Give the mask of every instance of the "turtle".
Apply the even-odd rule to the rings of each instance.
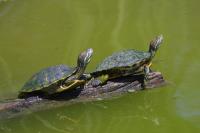
[[[119,77],[135,75],[143,75],[144,79],[144,84],[148,79],[148,75],[150,72],[150,67],[152,63],[151,62],[156,52],[161,44],[163,40],[163,36],[162,35],[158,35],[160,36],[157,36],[150,42],[148,51],[141,51],[132,49],[124,50],[114,53],[110,56],[107,57],[99,64],[94,72],[90,73],[90,77],[96,80],[92,80],[92,85],[94,86],[103,85],[107,81],[110,79],[119,78]]]
[[[90,48],[85,51],[79,54],[77,61],[77,66],[75,67],[70,67],[66,65],[60,64],[62,65],[57,65],[45,68],[41,70],[32,76],[24,85],[19,92],[18,98],[26,98],[32,96],[39,95],[50,96],[54,94],[57,94],[64,91],[69,89],[73,89],[85,83],[85,80],[80,78],[84,72],[88,63],[90,62],[91,57],[93,53],[93,49],[91,48]]]

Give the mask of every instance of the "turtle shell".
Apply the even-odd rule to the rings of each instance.
[[[61,80],[65,79],[70,76],[75,72],[75,68],[71,68],[65,65],[58,65],[54,66],[43,69],[37,73],[35,74],[25,83],[20,92],[31,92],[41,90],[44,88],[46,88],[51,85],[55,84],[59,81],[63,81]],[[47,90],[48,92],[48,89]]]
[[[109,56],[102,61],[96,69],[96,72],[104,71],[105,70],[107,71],[111,69],[118,69],[120,72],[120,67],[121,69],[123,68],[130,67],[136,65],[138,65],[138,67],[149,60],[150,60],[151,56],[151,53],[147,52],[140,51],[136,50],[122,50],[124,51],[117,52],[113,54],[110,56]]]

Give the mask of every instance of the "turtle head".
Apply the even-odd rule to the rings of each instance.
[[[81,69],[85,69],[87,65],[90,61],[91,57],[93,53],[93,49],[91,48],[90,48],[85,51],[79,54],[77,62],[77,67]]]
[[[152,54],[152,58],[153,57],[161,44],[163,40],[163,36],[161,35],[158,36],[150,42],[149,48],[149,52]]]

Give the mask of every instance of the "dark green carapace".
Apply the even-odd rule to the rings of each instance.
[[[65,65],[56,65],[58,66],[54,66],[47,68],[46,68],[35,74],[25,83],[21,90],[21,92],[30,92],[34,91],[39,90],[42,88],[44,88],[48,87],[53,84],[56,84],[56,82],[60,82],[66,78],[70,76],[75,72],[75,68],[71,68]]]

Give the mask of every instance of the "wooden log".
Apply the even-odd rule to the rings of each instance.
[[[0,119],[11,118],[24,114],[28,114],[34,112],[42,110],[55,108],[57,107],[70,105],[78,102],[82,102],[100,100],[110,98],[130,92],[134,92],[136,91],[151,89],[159,87],[165,85],[166,83],[161,73],[159,72],[151,72],[149,77],[149,81],[146,84],[146,85],[145,89],[143,87],[143,77],[141,76],[133,76],[123,77],[116,79],[108,81],[105,85],[101,86],[93,87],[89,81],[85,86],[73,90],[69,90],[60,94],[57,94],[52,96],[47,99],[41,98],[38,96],[33,96],[26,99],[17,99],[7,100],[3,102],[0,103]]]

